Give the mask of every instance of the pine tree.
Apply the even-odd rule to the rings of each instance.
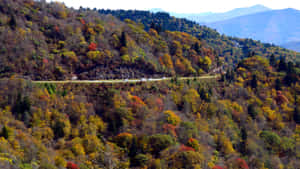
[[[122,47],[126,47],[127,45],[127,36],[125,32],[122,32],[121,36],[120,41]]]
[[[277,78],[275,81],[275,89],[277,90],[281,90],[282,85],[281,80]]]
[[[287,65],[284,57],[281,57],[280,60],[278,67],[278,70],[281,71],[286,71],[287,69]]]
[[[12,15],[10,21],[9,20],[9,25],[11,29],[15,30],[17,25],[16,19],[14,15]]]
[[[276,60],[274,55],[273,53],[270,57],[269,61],[271,66],[275,66],[276,64]]]
[[[252,76],[251,84],[250,84],[252,88],[257,88],[257,76],[255,75]]]
[[[3,138],[8,139],[9,135],[9,132],[6,126],[3,126],[0,136],[5,137]]]
[[[298,98],[296,94],[294,97],[295,101],[295,107],[293,117],[294,117],[294,121],[298,124],[300,124],[300,107],[297,103]]]

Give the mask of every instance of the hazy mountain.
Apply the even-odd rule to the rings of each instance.
[[[168,13],[172,16],[176,17],[177,18],[185,18],[189,19],[194,18],[201,16],[201,17],[204,16],[212,15],[215,14],[211,12],[197,13],[179,13],[166,11],[160,8],[153,8],[148,11],[155,13],[160,12],[164,12]]]
[[[294,42],[289,42],[281,45],[282,47],[292,50],[300,52],[300,41],[292,41]]]
[[[199,23],[209,23],[221,21],[245,15],[253,14],[255,13],[267,11],[272,10],[262,5],[257,5],[253,6],[244,8],[237,8],[227,12],[221,13],[213,13],[207,12],[209,13],[191,14],[184,14],[186,15],[170,13],[172,15],[176,17],[181,17],[177,15],[179,15],[183,16],[188,19],[195,21]]]
[[[284,44],[291,42],[300,41],[300,24],[299,20],[300,16],[300,11],[294,9],[288,8],[290,9],[279,10],[275,10],[264,12],[238,17],[231,19],[223,21],[207,24],[209,26],[216,29],[221,33],[231,36],[239,37],[244,38],[251,38],[265,42],[272,43],[279,45]]]

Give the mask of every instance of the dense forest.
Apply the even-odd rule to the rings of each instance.
[[[281,56],[291,61],[299,58],[299,54],[291,51],[267,44],[263,44],[253,40],[232,38],[221,36],[213,30],[186,20],[173,18],[166,14],[152,14],[148,12],[136,11],[110,11],[104,12],[84,9],[79,10],[69,9],[59,3],[47,3],[43,1],[19,0],[2,0],[0,4],[0,42],[1,46],[0,53],[0,77],[8,77],[18,74],[36,80],[54,80],[71,79],[74,75],[79,79],[100,79],[129,78],[175,76],[191,76],[200,75],[218,67],[236,64],[242,58],[255,55],[269,57],[273,54],[278,61]],[[106,13],[117,15],[114,17]],[[117,16],[122,14],[122,18]]]
[[[45,169],[65,168],[70,169],[119,168],[145,168],[162,169],[167,168],[180,169],[184,168],[189,169],[246,169],[250,168],[269,169],[285,168],[296,169],[300,166],[300,102],[299,69],[292,63],[279,62],[273,65],[266,59],[259,56],[254,56],[242,60],[236,68],[217,80],[193,80],[179,81],[175,78],[169,81],[128,84],[39,84],[33,84],[29,81],[13,78],[0,80],[0,168]]]
[[[264,44],[250,39],[239,39],[224,36],[209,28],[201,26],[187,20],[177,19],[162,13],[154,14],[141,11],[113,11],[81,9],[77,10],[66,8],[62,3],[28,0],[1,0],[0,5],[0,123],[0,169],[7,169],[168,169],[298,169],[300,165],[300,66],[296,59],[300,54],[268,44]],[[170,81],[150,82],[98,84],[60,83],[35,83],[30,80],[66,80],[75,76],[82,79],[105,79],[174,76]],[[214,79],[196,79],[180,80],[179,76],[197,76],[211,72],[220,67],[227,72]]]
[[[285,57],[290,60],[296,60],[300,61],[300,54],[271,44],[266,43],[262,43],[251,39],[243,39],[237,38],[221,35],[213,29],[198,24],[192,21],[186,19],[182,19],[176,18],[171,16],[167,13],[162,12],[152,13],[148,11],[128,10],[104,10],[102,9],[97,11],[101,14],[110,14],[122,20],[130,19],[138,23],[143,24],[146,31],[150,29],[154,29],[158,32],[162,32],[165,30],[185,32],[192,35],[196,37],[202,41],[204,46],[213,49],[213,53],[217,56],[221,57],[224,60],[226,60],[225,64],[235,64],[241,59],[250,55],[257,54],[266,57],[270,57],[273,53],[278,60],[281,57]]]
[[[166,31],[159,33],[153,29],[146,32],[143,25],[134,22],[128,19],[123,22],[109,15],[101,15],[97,12],[91,11],[78,11],[66,8],[63,4],[57,3],[48,4],[44,2],[25,1],[19,0],[13,1],[5,0],[0,2],[1,49],[0,72],[0,77],[9,77],[15,74],[26,76],[36,80],[70,79],[72,76],[76,76],[80,79],[102,79],[125,78],[175,76],[185,76],[198,75],[209,72],[210,69],[217,66],[212,49],[203,46],[200,40],[186,33]]]

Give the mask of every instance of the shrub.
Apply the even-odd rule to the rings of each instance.
[[[183,97],[184,103],[185,101],[186,106],[191,109],[191,112],[196,112],[198,107],[198,103],[197,105],[199,98],[200,100],[200,95],[198,93],[195,89],[191,88],[192,89],[189,89]]]
[[[240,158],[232,158],[227,161],[226,162],[228,168],[233,169],[249,169],[249,167],[245,160]]]
[[[196,123],[190,122],[181,122],[177,132],[179,136],[179,140],[182,142],[186,143],[191,138],[195,138],[197,136],[198,132],[197,128],[195,124]]]
[[[146,156],[148,155],[143,154],[139,154],[137,155],[133,158],[131,162],[132,166],[139,166],[143,167],[141,166],[146,166],[148,164],[149,160],[150,159]]]
[[[278,150],[279,147],[281,142],[281,138],[275,133],[270,131],[262,131],[259,136],[263,139],[265,143],[267,148],[270,150]]]
[[[90,51],[87,53],[87,57],[92,60],[98,60],[103,58],[104,56],[104,54],[102,52],[98,51]]]
[[[75,52],[71,51],[66,51],[62,53],[62,56],[66,59],[70,61],[77,62],[78,62],[78,59]]]
[[[181,120],[180,117],[170,110],[168,110],[164,112],[165,118],[165,119],[167,122],[168,123],[173,125],[176,126],[180,123]]]
[[[129,148],[130,147],[132,143],[133,135],[130,133],[121,133],[117,135],[115,139],[116,142],[118,146],[125,148]]]
[[[169,163],[170,164],[169,168],[180,168],[195,169],[197,165],[198,166],[202,164],[204,160],[204,156],[198,152],[190,151],[185,151],[183,152],[177,152],[174,157],[173,157]]]
[[[158,155],[160,151],[161,151],[174,144],[175,143],[173,139],[170,135],[158,134],[157,134],[150,136],[150,137],[148,141],[148,143],[153,154]]]
[[[190,138],[188,141],[187,145],[191,147],[197,151],[201,150],[200,149],[200,147],[198,141],[199,140],[193,139],[195,138]]]
[[[103,146],[99,139],[96,136],[92,135],[87,135],[83,140],[83,146],[85,150],[86,153],[88,154],[99,151],[99,149],[103,148]]]

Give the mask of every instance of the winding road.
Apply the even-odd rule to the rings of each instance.
[[[164,77],[162,78],[151,78],[145,79],[147,78],[135,79],[124,79],[106,80],[74,80],[56,81],[32,81],[32,83],[39,84],[47,84],[45,83],[58,84],[70,83],[79,84],[95,84],[100,83],[98,84],[107,83],[130,83],[147,82],[151,82],[164,81],[168,81],[172,79],[174,79],[174,77]],[[219,77],[219,75],[204,75],[206,76],[190,77],[178,77],[177,80],[188,80],[199,79],[197,80],[204,79],[215,79]]]

